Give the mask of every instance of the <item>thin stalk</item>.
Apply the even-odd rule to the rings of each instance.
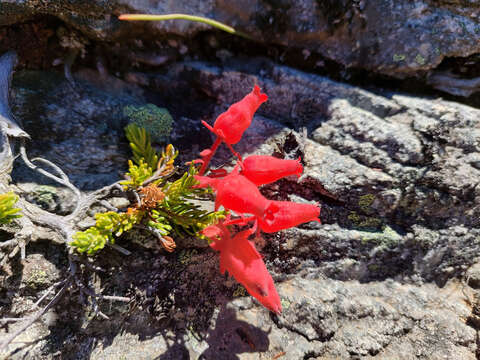
[[[145,21],[154,21],[175,20],[179,19],[183,20],[187,20],[197,22],[204,23],[217,28],[223,31],[246,38],[251,39],[249,36],[243,33],[236,30],[232,27],[218,21],[212,19],[194,15],[182,14],[177,13],[175,14],[158,15],[150,14],[123,14],[119,16],[119,20],[138,21],[136,20]]]
[[[198,174],[201,176],[204,174],[209,164],[211,159],[215,153],[217,149],[222,142],[222,139],[219,137],[217,137],[215,142],[210,149],[211,151],[208,156],[206,156],[203,160],[202,158],[203,162],[202,165]]]

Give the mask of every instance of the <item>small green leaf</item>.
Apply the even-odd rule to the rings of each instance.
[[[0,194],[0,224],[5,224],[11,222],[13,219],[21,217],[22,215],[17,213],[22,209],[18,208],[14,208],[15,203],[18,201],[18,196],[11,192],[9,192],[4,194]]]
[[[133,160],[139,167],[142,162],[148,165],[153,171],[157,168],[159,157],[156,151],[151,145],[151,141],[150,136],[145,129],[140,127],[134,123],[130,123],[125,129],[126,136],[130,143],[129,143],[133,153]]]

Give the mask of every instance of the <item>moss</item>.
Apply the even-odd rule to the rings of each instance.
[[[356,211],[352,211],[348,216],[348,220],[350,220],[350,221],[353,225],[357,226],[357,224],[362,220]]]
[[[41,185],[36,188],[31,195],[33,200],[37,204],[43,209],[47,210],[55,208],[56,204],[55,205],[57,195],[56,192],[56,188],[52,186],[45,185]]]
[[[416,58],[415,56],[415,61],[420,65],[424,65],[426,64],[426,60],[421,54],[417,54]]]
[[[406,58],[407,57],[403,54],[394,54],[393,57],[393,61],[396,62],[400,62],[405,60]]]
[[[356,211],[352,211],[348,216],[348,220],[352,223],[352,226],[360,230],[374,230],[379,229],[383,222],[380,218],[375,217],[371,216],[367,216],[358,214]]]
[[[358,204],[362,211],[368,212],[370,209],[370,207],[373,203],[375,199],[375,195],[371,194],[365,194],[367,195],[360,196],[358,203]]]
[[[32,271],[27,279],[25,279],[25,284],[30,288],[35,289],[42,288],[49,283],[48,279],[48,275],[45,271],[36,269]]]
[[[362,239],[362,243],[366,244],[367,243],[373,242],[383,247],[390,248],[394,247],[401,241],[402,237],[393,229],[390,226],[386,225],[382,227],[382,231],[374,232],[364,232]]]
[[[123,108],[123,114],[132,122],[136,124],[140,127],[145,128],[149,134],[151,134],[153,140],[157,142],[163,142],[167,140],[170,135],[172,129],[173,119],[168,110],[164,108],[160,108],[153,104],[140,105],[142,106],[130,105]]]
[[[248,295],[246,290],[243,286],[239,285],[236,289],[233,294],[233,297],[243,297]]]
[[[367,266],[368,270],[371,272],[376,272],[380,270],[380,266],[377,264],[371,264]]]
[[[197,254],[197,250],[193,249],[187,250],[188,249],[183,249],[185,250],[180,251],[178,255],[178,259],[181,264],[186,265],[190,262],[192,257]]]
[[[283,310],[287,310],[291,305],[291,301],[289,299],[285,298],[281,298],[281,302],[282,308]]]

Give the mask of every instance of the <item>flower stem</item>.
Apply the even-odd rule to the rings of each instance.
[[[211,19],[199,16],[184,14],[175,13],[177,14],[156,15],[154,14],[123,14],[119,16],[119,20],[124,20],[159,21],[179,19],[192,21],[204,23],[212,26],[229,33],[250,39],[250,37],[243,33],[236,30],[232,27],[218,21]]]
[[[222,141],[223,140],[219,137],[218,136],[215,142],[210,149],[210,153],[203,159],[203,163],[199,172],[199,176],[200,174],[202,176],[205,172],[208,166],[211,159],[215,153],[220,144],[221,144]]]

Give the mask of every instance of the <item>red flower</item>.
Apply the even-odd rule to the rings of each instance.
[[[300,163],[300,159],[294,160],[279,159],[271,156],[253,155],[243,160],[241,164],[242,170],[241,174],[247,178],[256,185],[258,186],[274,182],[286,176],[295,174],[299,178],[304,169]]]
[[[214,124],[213,128],[204,121],[202,123],[210,130],[223,140],[226,144],[236,144],[241,138],[245,130],[250,126],[254,113],[263,102],[267,101],[268,97],[267,95],[262,93],[259,87],[255,85],[251,93],[247,94],[243,99],[238,102],[231,105],[227,111],[218,116]]]
[[[318,205],[297,203],[286,201],[273,201],[273,199],[265,210],[265,216],[261,217],[257,217],[260,229],[264,232],[270,233],[293,227],[306,222],[315,221],[320,222],[319,216],[320,212],[320,208]]]
[[[245,287],[249,294],[253,296],[268,309],[278,314],[282,311],[281,306],[280,298],[275,288],[273,280],[266,267],[260,255],[253,244],[247,238],[255,231],[255,227],[238,233],[232,239],[229,231],[223,224],[210,226],[203,230],[204,235],[214,240],[210,245],[214,249],[220,252],[220,270],[222,274],[226,271]]]
[[[195,175],[195,179],[201,183],[195,187],[203,187],[210,186],[216,191],[215,210],[221,205],[226,209],[232,210],[240,214],[251,214],[257,217],[263,217],[265,211],[270,201],[263,196],[255,185],[245,177],[234,171],[223,178],[213,178]]]

